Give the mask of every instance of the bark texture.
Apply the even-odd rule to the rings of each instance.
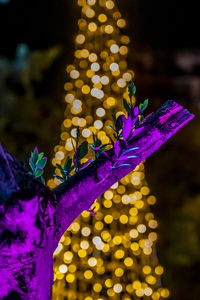
[[[141,162],[154,152],[185,124],[194,117],[185,109],[174,101],[167,101],[158,111],[150,116],[144,123],[144,129],[127,144],[124,151],[131,149],[133,147],[139,147],[134,153],[138,157],[125,160],[131,166],[123,166],[112,170],[112,162],[103,154],[97,160],[67,181],[61,184],[52,191],[32,176],[28,174],[22,162],[20,162],[0,146],[0,299],[45,300],[50,300],[51,298],[53,279],[53,261],[52,256],[61,236],[65,232],[69,225],[103,193],[111,186],[133,170]],[[109,156],[114,159],[114,153],[112,149],[107,152]]]

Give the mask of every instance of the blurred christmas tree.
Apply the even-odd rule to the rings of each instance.
[[[163,267],[159,265],[156,253],[155,244],[158,236],[154,231],[158,224],[149,208],[156,203],[156,198],[152,195],[145,179],[144,166],[142,162],[134,171],[106,192],[94,205],[95,216],[86,211],[73,223],[61,239],[54,256],[55,262],[54,268],[55,274],[54,294],[53,298],[58,300],[69,299],[91,300],[96,299],[151,299],[155,300],[169,297],[169,291],[161,286],[160,277],[163,273]],[[76,141],[77,125],[81,129],[81,140],[87,139],[90,144],[94,143],[92,133],[96,133],[97,139],[96,143],[109,144],[112,133],[112,115],[117,116],[123,113],[123,98],[129,101],[127,85],[134,78],[134,72],[128,69],[126,59],[128,52],[129,37],[122,34],[120,30],[126,26],[126,22],[122,17],[114,1],[106,0],[78,0],[78,4],[82,9],[82,16],[78,21],[79,31],[75,39],[76,46],[74,64],[67,67],[67,72],[70,79],[65,85],[67,106],[65,113],[65,119],[63,123],[60,144],[55,147],[55,156],[52,161],[53,165],[59,164],[63,166],[67,155],[72,156],[73,145]],[[48,186],[52,188],[61,183],[59,179],[55,178],[48,181]],[[56,169],[56,174],[60,176],[60,170]]]

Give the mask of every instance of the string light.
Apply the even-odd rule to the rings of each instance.
[[[110,298],[128,300],[142,298],[155,300],[169,298],[169,290],[159,286],[160,278],[164,271],[163,267],[159,264],[154,250],[157,238],[157,234],[153,231],[158,227],[158,223],[150,209],[156,202],[156,197],[151,194],[145,178],[143,162],[133,172],[112,186],[93,206],[96,216],[91,215],[88,211],[84,211],[81,215],[68,229],[62,237],[55,252],[53,300],[63,298],[70,299],[101,300]],[[66,156],[73,156],[73,147],[76,143],[76,126],[80,127],[81,141],[87,140],[89,144],[93,143],[93,132],[103,144],[110,144],[109,135],[112,135],[112,130],[107,126],[112,124],[112,113],[117,117],[125,112],[122,107],[122,99],[129,101],[127,84],[134,78],[134,72],[127,67],[128,44],[131,42],[129,36],[120,34],[120,29],[125,27],[126,23],[118,9],[114,0],[78,0],[77,5],[81,7],[82,15],[78,22],[78,33],[75,38],[74,64],[68,65],[66,69],[69,80],[64,86],[66,93],[65,100],[66,104],[65,117],[63,121],[60,144],[54,147],[55,155],[51,161],[55,167],[57,163],[64,166]],[[48,181],[49,188],[53,188],[61,183],[56,177]],[[86,158],[91,158],[91,150]]]

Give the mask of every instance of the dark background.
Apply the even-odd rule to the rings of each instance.
[[[200,171],[200,123],[199,119],[200,105],[200,33],[199,12],[197,8],[197,0],[184,3],[180,1],[117,0],[119,8],[129,25],[125,31],[131,38],[132,42],[129,54],[129,66],[134,69],[136,74],[137,98],[141,101],[148,97],[150,101],[149,112],[155,110],[168,99],[174,99],[194,113],[196,117],[179,132],[165,145],[146,162],[146,175],[152,193],[157,196],[158,202],[154,210],[160,225],[159,229],[158,252],[159,259],[165,270],[163,277],[163,285],[171,290],[171,300],[200,300]],[[3,146],[21,160],[28,162],[29,153],[37,146],[48,155],[49,162],[46,172],[46,178],[52,176],[53,169],[50,162],[53,155],[53,148],[59,140],[60,128],[65,107],[64,100],[65,66],[72,62],[73,56],[74,38],[77,28],[77,20],[80,14],[80,9],[76,4],[76,0],[22,0],[13,0],[0,6],[0,140]]]

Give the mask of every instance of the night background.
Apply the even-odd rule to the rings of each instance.
[[[166,271],[162,277],[163,285],[171,291],[170,299],[177,300],[196,300],[200,299],[200,179],[200,122],[199,118],[200,106],[200,51],[199,18],[197,4],[193,1],[188,2],[136,0],[117,0],[119,8],[128,25],[124,31],[131,39],[131,44],[128,59],[129,66],[134,69],[136,75],[135,80],[138,102],[149,98],[149,112],[157,110],[167,99],[173,99],[195,114],[195,118],[190,122],[157,152],[146,161],[146,175],[151,192],[159,199],[153,210],[159,222],[157,251],[160,262]],[[64,99],[64,84],[66,80],[66,66],[73,61],[74,39],[77,29],[77,21],[80,16],[80,9],[76,4],[76,0],[22,1],[18,0],[0,1],[0,17],[1,31],[0,54],[0,141],[3,147],[9,151],[19,159],[28,162],[30,152],[38,145],[39,151],[44,151],[49,160],[44,177],[48,179],[53,173],[51,162],[55,146],[59,139],[60,130],[65,106]]]

